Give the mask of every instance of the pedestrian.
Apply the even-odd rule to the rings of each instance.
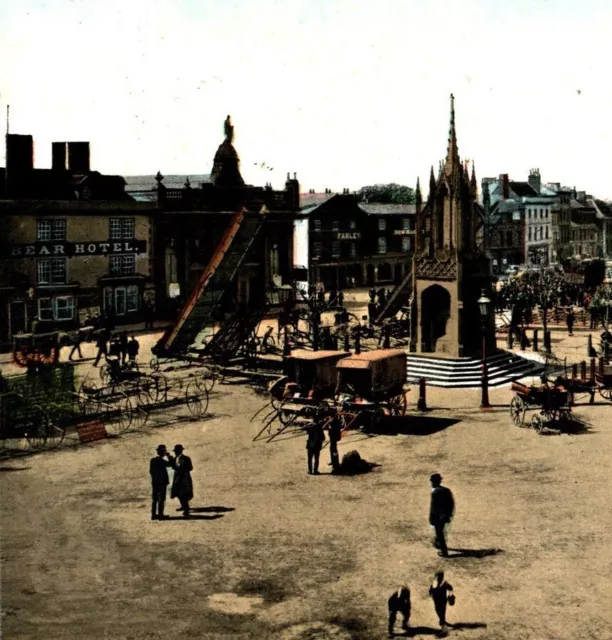
[[[125,365],[127,359],[128,353],[128,338],[126,332],[122,332],[119,337],[119,344],[121,359],[121,365]]]
[[[319,470],[318,472],[320,453],[325,439],[325,435],[320,421],[320,417],[318,414],[313,422],[308,428],[308,434],[306,446],[307,452],[308,474],[313,475],[319,475]]]
[[[332,467],[332,473],[337,473],[340,469],[338,446],[338,442],[340,441],[342,433],[342,421],[336,413],[328,424],[328,429],[330,448],[330,463]]]
[[[174,448],[175,457],[169,457],[171,465],[174,470],[174,476],[171,491],[171,498],[178,498],[181,506],[177,511],[182,511],[185,518],[189,518],[190,510],[189,502],[193,499],[193,487],[191,473],[193,466],[190,458],[183,454],[184,448],[181,444],[177,444]]]
[[[76,351],[80,359],[84,358],[83,357],[81,350],[82,335],[80,330],[78,328],[72,335],[73,345],[69,355],[69,359],[71,362]]]
[[[340,290],[337,295],[337,303],[339,307],[343,307],[344,305],[344,294],[342,290]]]
[[[455,598],[452,585],[445,581],[444,577],[444,573],[440,571],[435,574],[435,578],[433,583],[429,589],[429,596],[433,599],[435,611],[438,617],[440,626],[443,630],[448,625],[446,618],[446,610],[447,602],[450,606],[454,606]]]
[[[429,477],[432,487],[430,511],[430,525],[434,528],[435,534],[435,541],[434,546],[440,549],[439,555],[443,557],[448,557],[448,551],[446,541],[446,533],[445,529],[451,521],[454,514],[454,500],[451,490],[441,484],[442,478],[439,473],[435,473]]]
[[[157,448],[157,456],[150,459],[150,472],[152,484],[152,503],[151,520],[161,520],[169,518],[164,513],[164,509],[169,479],[167,468],[171,465],[170,456],[165,445],[159,445]]]
[[[371,303],[375,303],[376,301],[376,290],[373,286],[369,291],[370,304]]]
[[[401,613],[403,617],[402,626],[402,630],[407,631],[409,628],[409,622],[411,611],[410,591],[407,585],[402,585],[399,589],[390,596],[388,600],[389,622],[388,629],[389,637],[394,637],[394,627],[398,613]]]
[[[139,343],[136,339],[135,336],[131,336],[131,338],[127,345],[127,352],[129,359],[129,363],[136,363],[137,356],[139,352]]]
[[[566,321],[568,329],[568,335],[571,336],[573,335],[573,328],[575,320],[575,316],[573,310],[569,308],[566,319]]]
[[[386,291],[384,287],[381,287],[378,291],[378,301],[381,306],[384,306],[386,302]]]
[[[96,346],[98,350],[93,366],[96,368],[103,354],[106,361],[108,357],[108,348],[107,344],[109,336],[107,329],[102,329],[97,332],[96,342]]]
[[[108,358],[116,359],[118,364],[120,362],[121,352],[121,344],[118,336],[112,337],[109,347],[108,354]]]

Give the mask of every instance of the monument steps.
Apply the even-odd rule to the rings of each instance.
[[[465,358],[449,359],[424,357],[408,354],[407,363],[408,381],[417,382],[419,378],[425,378],[430,386],[461,388],[477,387],[481,385],[482,363],[479,358]],[[499,351],[487,357],[489,387],[501,386],[522,377],[538,375],[544,368],[543,364],[506,351]]]

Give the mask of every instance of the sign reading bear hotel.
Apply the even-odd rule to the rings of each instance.
[[[14,245],[0,245],[0,256],[13,258],[34,257],[70,257],[118,254],[138,254],[146,252],[147,240],[129,240],[127,241],[118,241],[79,243],[71,242],[38,242],[30,244]]]

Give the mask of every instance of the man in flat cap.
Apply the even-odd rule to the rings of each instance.
[[[174,476],[171,491],[171,498],[178,498],[181,506],[178,510],[183,512],[183,517],[188,518],[190,513],[189,503],[193,497],[193,487],[191,475],[193,468],[191,459],[183,453],[184,448],[181,444],[177,444],[174,448],[175,457],[170,457],[170,461],[174,471]]]
[[[430,512],[430,524],[434,529],[436,537],[435,546],[440,549],[439,555],[443,557],[448,557],[448,552],[445,535],[445,528],[451,521],[454,514],[455,507],[452,492],[446,487],[442,486],[442,476],[438,473],[434,473],[430,477],[432,488]]]
[[[409,622],[411,611],[410,589],[406,585],[402,585],[399,589],[390,596],[388,600],[389,619],[388,624],[388,634],[390,638],[395,636],[394,627],[398,613],[402,613],[402,629],[407,632],[409,628]]]
[[[150,460],[150,472],[152,484],[152,505],[151,520],[161,520],[169,518],[164,513],[164,509],[169,479],[167,467],[171,465],[170,456],[165,445],[159,445],[157,448],[157,456]]]

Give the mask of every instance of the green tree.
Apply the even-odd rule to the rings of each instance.
[[[413,204],[416,202],[415,191],[413,188],[407,186],[394,183],[388,184],[381,184],[362,187],[359,191],[360,200],[365,202],[387,204]]]

